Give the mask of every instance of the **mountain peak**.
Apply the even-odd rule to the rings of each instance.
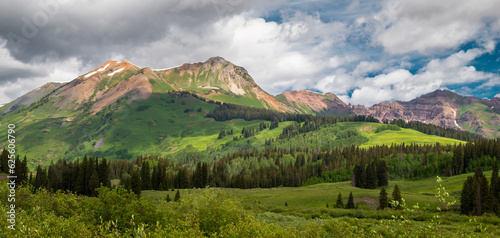
[[[223,58],[219,56],[215,56],[217,57],[212,57],[205,61],[204,64],[219,65],[221,65],[230,63],[232,63]]]
[[[287,104],[292,105],[298,105],[298,110],[304,113],[318,113],[328,115],[349,115],[350,111],[347,107],[347,105],[336,96],[330,93],[322,94],[307,90],[301,90],[297,91],[293,90],[291,91],[287,91],[280,95]]]
[[[454,92],[447,90],[443,90],[439,89],[424,95],[418,98],[428,99],[437,98],[445,98],[454,99],[460,98],[464,97]]]

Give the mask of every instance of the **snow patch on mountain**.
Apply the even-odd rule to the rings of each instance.
[[[163,71],[176,68],[183,66],[181,65],[177,66],[171,67],[168,68],[158,69],[153,69],[153,71]]]
[[[97,73],[98,72],[92,72],[87,74],[83,77],[88,78]]]
[[[453,111],[454,115],[454,119],[455,117],[454,122],[454,123],[456,126],[457,127],[460,129],[462,129],[458,124],[456,120],[456,110],[452,109],[454,108],[449,108]]]
[[[113,76],[115,74],[120,72],[124,70],[126,68],[121,68],[113,72],[108,74],[108,76]]]
[[[104,66],[104,67],[97,70],[97,72],[101,72],[105,70],[110,64],[108,62],[108,64]]]

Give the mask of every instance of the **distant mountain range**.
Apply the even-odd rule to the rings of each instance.
[[[67,83],[49,83],[22,96],[0,108],[0,125],[16,124],[16,150],[21,155],[27,155],[30,169],[40,165],[48,165],[58,159],[74,160],[86,154],[113,159],[131,159],[141,155],[172,156],[181,162],[203,153],[214,153],[215,157],[234,150],[261,148],[272,139],[276,139],[284,127],[291,125],[291,121],[281,123],[278,130],[264,130],[247,139],[238,140],[244,128],[258,128],[271,121],[260,120],[248,121],[240,119],[220,122],[206,116],[208,112],[213,112],[220,103],[228,103],[283,112],[342,116],[355,115],[370,115],[382,121],[400,118],[407,121],[418,121],[471,132],[490,138],[500,137],[500,98],[482,99],[461,96],[449,91],[436,91],[407,102],[384,102],[368,107],[347,104],[331,93],[322,94],[304,90],[286,92],[276,96],[270,95],[259,87],[245,69],[217,56],[204,62],[160,70],[138,67],[127,61],[107,61],[93,70]],[[0,137],[7,137],[7,130],[0,130]],[[219,139],[222,130],[231,135]],[[0,149],[6,146],[5,142],[0,142]]]
[[[407,102],[396,101],[379,103],[367,108],[359,105],[348,105],[331,93],[322,94],[304,90],[285,92],[276,96],[272,96],[260,88],[244,68],[233,64],[220,57],[213,57],[204,62],[196,63],[186,63],[181,66],[162,70],[153,70],[148,67],[140,68],[127,61],[107,61],[93,70],[67,83],[49,83],[24,95],[0,108],[0,112],[4,116],[17,110],[41,102],[50,103],[52,108],[57,109],[44,117],[54,117],[67,116],[67,120],[73,119],[82,113],[81,108],[89,108],[93,115],[126,96],[130,102],[139,99],[147,99],[154,93],[160,93],[170,91],[188,91],[208,100],[287,112],[329,115],[370,115],[380,120],[403,119],[407,121],[418,121],[473,132],[489,138],[500,137],[500,98],[484,99],[462,96],[450,91],[438,90]]]

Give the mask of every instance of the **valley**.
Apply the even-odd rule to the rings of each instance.
[[[26,198],[17,206],[24,215],[20,222],[35,228],[7,234],[14,236],[90,236],[125,235],[153,237],[240,236],[291,237],[323,237],[344,232],[346,237],[396,237],[417,234],[421,236],[499,236],[498,201],[494,199],[500,187],[497,164],[500,152],[498,113],[499,98],[479,99],[439,90],[407,102],[382,102],[369,107],[347,104],[331,93],[322,94],[309,91],[289,91],[274,97],[260,88],[244,68],[233,64],[220,57],[213,57],[204,62],[183,64],[177,67],[159,70],[139,67],[127,61],[109,61],[67,83],[51,83],[31,92],[0,108],[0,125],[16,124],[17,180],[25,185],[19,188],[19,196]],[[471,185],[487,194],[484,201],[463,201],[474,208],[464,208],[458,203],[437,211],[444,203],[436,198],[436,176],[444,177],[442,184],[448,191],[445,200],[462,202],[462,190],[469,177],[475,179]],[[378,210],[381,188],[387,189],[389,200],[403,202],[390,196],[397,183],[406,205]],[[8,171],[8,151],[3,149],[0,167],[5,175]],[[338,205],[337,196],[340,192],[342,198],[340,202],[347,205],[349,194],[353,195],[353,209]],[[0,137],[8,137],[5,130],[0,132]],[[0,191],[8,193],[4,185]]]

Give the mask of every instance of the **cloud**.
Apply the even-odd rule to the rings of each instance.
[[[153,0],[146,3],[129,0],[84,1],[50,0],[29,4],[11,0],[0,2],[0,9],[5,9],[0,16],[0,104],[13,99],[28,90],[50,81],[69,81],[109,59],[119,60],[126,59],[141,67],[162,68],[176,66],[188,62],[199,62],[214,56],[221,56],[238,65],[245,67],[260,86],[271,94],[279,94],[286,90],[315,89],[332,92],[351,103],[368,105],[379,100],[407,100],[439,88],[473,82],[482,84],[472,90],[473,94],[479,90],[488,90],[488,85],[499,85],[497,72],[481,72],[470,64],[484,54],[497,54],[495,47],[500,37],[500,17],[496,14],[499,3],[492,1],[473,2],[465,1],[420,1],[416,2],[391,0],[370,2],[356,0],[348,2],[279,0],[275,1],[211,0],[189,1],[173,0],[167,1]],[[472,43],[473,49],[461,50],[462,45]]]
[[[371,61],[372,62],[365,61],[361,61],[356,67],[353,72],[353,75],[362,76],[364,76],[369,73],[375,72],[381,70],[384,66],[381,62],[377,62]]]
[[[260,85],[272,93],[281,93],[284,89],[307,87],[309,79],[319,72],[333,65],[337,67],[353,59],[340,54],[330,55],[329,51],[343,44],[347,34],[345,22],[323,22],[318,15],[309,15],[297,10],[282,10],[282,23],[265,21],[260,15],[261,8],[271,9],[281,3],[268,3],[264,1],[157,1],[146,4],[135,1],[100,1],[62,2],[51,0],[52,8],[34,4],[30,5],[9,1],[0,3],[0,9],[10,9],[13,4],[16,9],[0,16],[0,21],[4,26],[0,27],[0,38],[11,39],[5,46],[15,61],[30,64],[35,58],[39,61],[54,62],[77,58],[83,62],[81,70],[88,70],[108,59],[126,59],[142,67],[163,68],[190,62],[202,61],[214,56],[221,56],[246,68]],[[0,84],[13,78],[0,75]],[[37,16],[47,16],[41,25]],[[21,73],[11,68],[11,75],[18,75]],[[12,40],[12,34],[16,34],[21,41]]]
[[[500,8],[500,2],[492,0],[475,1],[461,0],[452,0],[436,1],[432,0],[410,1],[389,0],[383,3],[383,10],[372,18],[381,25],[374,37],[374,41],[382,45],[385,51],[392,54],[402,54],[412,52],[416,52],[427,55],[454,49],[467,42],[483,38],[487,39],[498,36],[499,31],[498,27],[490,27],[491,24],[497,22],[500,18],[498,12]]]
[[[0,78],[3,79],[3,83],[0,87],[0,104],[7,103],[28,92],[49,82],[66,82],[70,79],[74,78],[78,75],[83,73],[82,68],[85,68],[80,60],[74,57],[61,61],[53,61],[49,62],[45,61],[24,63],[13,58],[5,47],[6,43],[0,40]]]
[[[460,51],[449,56],[443,59],[434,59],[429,62],[417,72],[413,74],[406,69],[394,69],[386,73],[379,74],[373,77],[362,77],[365,75],[358,72],[365,72],[361,69],[369,69],[374,68],[377,64],[361,61],[354,71],[350,73],[340,70],[336,71],[334,75],[327,76],[316,84],[315,88],[324,91],[331,91],[341,95],[343,100],[349,103],[369,106],[384,101],[389,101],[398,100],[407,101],[426,93],[449,86],[454,85],[466,84],[485,81],[490,84],[493,80],[499,84],[499,77],[495,74],[478,71],[472,66],[468,66],[474,59],[488,52],[488,49],[473,48],[466,51]],[[346,94],[353,88],[351,95]]]
[[[174,65],[195,60],[201,61],[215,55],[221,56],[233,62],[246,68],[258,84],[271,93],[280,93],[289,88],[302,89],[308,85],[308,79],[325,69],[333,66],[337,67],[353,60],[353,57],[346,56],[341,54],[333,56],[327,53],[331,48],[340,47],[344,44],[347,31],[345,24],[337,22],[324,23],[316,16],[307,15],[299,11],[286,16],[281,24],[265,21],[264,19],[247,14],[242,14],[223,18],[217,21],[209,28],[196,31],[180,28],[171,28],[177,38],[183,39],[182,43],[173,41],[169,38],[165,38],[139,49],[132,59],[133,62],[146,63],[144,59],[155,59],[159,62],[163,61],[162,65],[173,65],[163,60],[169,59],[164,55],[172,55],[177,61]]]

